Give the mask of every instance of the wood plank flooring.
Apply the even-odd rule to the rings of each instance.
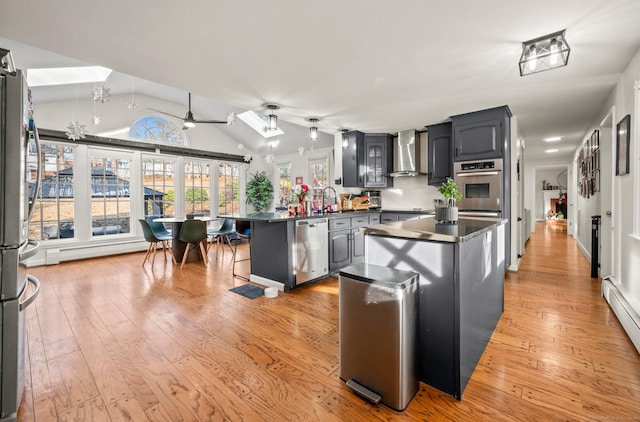
[[[247,299],[227,290],[244,282],[231,276],[231,253],[214,257],[214,248],[210,249],[210,263],[206,268],[200,263],[187,264],[183,270],[158,256],[154,266],[141,267],[144,252],[30,269],[42,281],[42,293],[27,314],[28,347],[27,386],[18,419],[22,421],[189,421],[212,420],[243,421],[577,421],[640,420],[640,357],[600,294],[600,280],[590,279],[590,266],[569,236],[539,224],[527,245],[520,272],[508,274],[505,283],[505,312],[460,401],[424,384],[404,413],[369,404],[353,394],[339,378],[338,345],[338,287],[336,278],[272,298]]]

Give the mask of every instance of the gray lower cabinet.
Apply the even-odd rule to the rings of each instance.
[[[329,270],[331,274],[350,264],[351,260],[350,245],[351,229],[344,230],[330,231],[329,234]]]
[[[384,224],[385,223],[395,222],[399,221],[403,221],[420,218],[424,214],[410,213],[394,213],[382,212],[380,218],[380,222]]]
[[[360,232],[360,228],[368,226],[370,222],[368,214],[363,216],[340,218],[329,220],[329,269],[330,273],[334,274],[346,266],[355,263],[359,263],[364,261],[364,233]]]

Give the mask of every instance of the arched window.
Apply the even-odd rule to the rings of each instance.
[[[178,145],[186,145],[186,135],[182,130],[170,121],[162,117],[156,116],[146,116],[139,119],[132,124],[129,133],[131,139],[143,140],[153,143],[158,143]]]

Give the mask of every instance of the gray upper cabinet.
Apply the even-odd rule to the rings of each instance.
[[[364,187],[393,187],[393,178],[389,176],[393,166],[393,137],[389,134],[365,134],[364,138],[365,152],[365,172]]]
[[[453,133],[454,161],[460,161],[495,158],[502,158],[505,150],[505,144],[509,136],[511,112],[507,106],[494,108],[455,116],[451,116]]]
[[[357,131],[352,131],[344,134],[344,144],[342,150],[342,161],[343,187],[364,187],[364,170],[360,168],[364,166],[364,154],[365,150],[364,145],[364,133]]]
[[[393,167],[393,137],[388,134],[367,134],[357,131],[351,131],[344,135],[344,144],[342,152],[343,187],[375,187],[393,187],[393,178],[388,175]]]
[[[449,177],[453,177],[452,142],[452,122],[432,125],[427,126],[428,134],[428,184],[434,186],[439,186]]]

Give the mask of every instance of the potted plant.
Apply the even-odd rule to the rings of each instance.
[[[462,198],[462,196],[454,180],[448,177],[447,180],[440,185],[437,191],[445,197],[444,206],[436,207],[435,212],[435,217],[439,222],[450,223],[456,223],[458,219],[458,209],[455,203]]]
[[[273,186],[271,181],[264,170],[254,174],[247,184],[246,189],[247,203],[253,206],[253,207],[256,212],[260,212],[267,208],[267,207],[273,198]]]

